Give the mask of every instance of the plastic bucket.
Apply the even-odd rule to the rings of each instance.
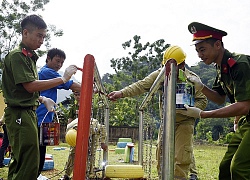
[[[54,122],[50,122],[52,123],[42,123],[40,127],[40,145],[50,146],[59,145],[60,139],[60,123]]]
[[[176,92],[176,109],[185,109],[184,105],[186,104],[192,107],[193,105],[194,107],[195,97],[194,99],[195,90],[193,85],[188,83],[177,83]]]

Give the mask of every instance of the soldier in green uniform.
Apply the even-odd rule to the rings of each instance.
[[[208,111],[203,111],[197,108],[193,108],[186,106],[187,110],[183,110],[181,113],[194,117],[209,118],[220,118],[235,117],[235,123],[238,123],[238,127],[221,162],[219,168],[219,180],[250,180],[250,155],[249,151],[250,147],[250,117],[249,113],[250,107],[250,56],[241,54],[232,53],[225,49],[222,41],[222,37],[227,35],[227,32],[196,22],[192,22],[188,27],[189,31],[193,34],[193,41],[199,57],[207,65],[214,63],[217,70],[217,74],[212,89],[211,89],[206,86],[198,79],[194,78],[189,79],[194,82],[197,89],[205,94],[207,98],[218,104],[224,104],[227,95],[231,102],[231,104],[222,108]]]
[[[176,124],[175,137],[176,137],[175,144],[175,170],[174,174],[176,179],[188,179],[188,174],[190,170],[190,164],[192,163],[193,151],[193,138],[195,118],[186,116],[181,114],[176,114]],[[142,94],[149,91],[155,80],[160,72],[161,68],[160,68],[149,75],[143,79],[128,86],[119,91],[110,92],[109,97],[112,100],[116,100],[123,97],[131,97]],[[180,47],[176,46],[170,46],[165,52],[163,58],[163,65],[167,61],[172,58],[176,60],[178,65],[178,68],[183,70],[186,75],[199,78],[196,74],[192,72],[185,68],[185,61],[186,55]],[[207,100],[205,96],[200,92],[196,91],[195,94],[195,106],[200,108],[204,110],[207,104]],[[158,167],[158,171],[159,169],[162,153],[162,149],[160,141],[162,141],[160,136],[161,132],[159,132],[158,137],[157,153]]]
[[[52,88],[68,81],[77,70],[77,67],[73,65],[69,66],[62,77],[44,81],[38,79],[36,64],[38,57],[34,50],[38,49],[43,43],[47,30],[47,25],[38,15],[29,15],[22,20],[21,24],[22,40],[18,47],[7,54],[4,60],[4,64],[2,79],[2,87],[3,93],[7,107],[5,109],[5,121],[9,139],[12,150],[12,161],[9,168],[8,177],[9,180],[20,180],[22,179],[33,180],[37,179],[39,163],[39,148],[37,123],[37,119],[35,110],[39,103],[44,103],[49,112],[54,110],[55,102],[49,98],[43,97],[39,95],[39,91]]]

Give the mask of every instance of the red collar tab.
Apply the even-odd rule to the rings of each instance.
[[[222,64],[222,73],[228,74],[226,73],[228,73],[228,69],[226,64]]]
[[[32,57],[34,55],[32,53],[27,50],[25,49],[27,48],[22,48],[22,52],[26,57],[29,56],[27,57]]]
[[[233,67],[236,63],[236,62],[233,58],[229,58],[227,62],[230,67]]]
[[[193,41],[196,40],[202,40],[210,38],[214,38],[220,40],[222,40],[222,36],[224,36],[220,33],[215,31],[205,30],[200,30],[193,34]]]

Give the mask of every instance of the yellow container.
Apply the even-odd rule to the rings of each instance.
[[[107,165],[105,168],[105,176],[108,178],[131,178],[129,179],[136,178],[143,178],[144,174],[143,167],[140,165]]]

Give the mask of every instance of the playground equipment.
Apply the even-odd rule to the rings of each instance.
[[[144,171],[142,166],[140,165],[107,165],[105,168],[105,174],[107,178],[127,178],[131,179],[138,178],[142,178],[144,175]]]
[[[108,158],[108,152],[103,150],[102,160],[102,164],[100,168],[104,170],[102,174],[102,178],[115,178],[132,179],[136,178],[157,179],[161,179],[165,180],[174,179],[174,143],[175,135],[174,131],[175,107],[176,95],[175,97],[176,87],[176,67],[177,65],[175,60],[169,60],[162,69],[140,107],[139,128],[138,161],[138,165],[109,165]],[[106,143],[108,143],[109,121],[109,108],[107,94],[101,82],[101,80],[93,55],[86,55],[84,61],[82,80],[80,105],[79,110],[78,124],[76,144],[76,154],[74,168],[74,173],[73,180],[82,180],[89,179],[89,168],[88,164],[90,159],[88,154],[90,149],[89,145],[92,141],[90,134],[91,120],[93,116],[93,83],[99,95],[101,104],[98,100],[98,109],[102,109],[101,117],[97,119],[104,123],[107,132]],[[155,131],[153,124],[153,108],[148,107],[150,103],[163,81],[164,81],[164,93],[159,96],[163,96],[164,101],[162,106],[163,110],[161,125],[164,133],[160,134],[162,147],[162,161],[159,176],[156,178],[151,176],[152,168],[152,138]],[[99,162],[101,161],[99,156]]]
[[[117,143],[117,147],[115,149],[115,153],[120,154],[124,154],[125,153],[125,149],[127,145],[127,143],[132,143],[132,139],[130,138],[119,138]]]
[[[126,147],[125,148],[125,158],[124,162],[129,163],[133,163],[134,157],[134,144],[132,143],[127,143]]]
[[[82,71],[83,71],[82,78],[81,94],[79,110],[77,134],[76,145],[75,163],[74,164],[73,179],[78,180],[82,180],[89,179],[90,166],[89,165],[93,159],[89,153],[92,147],[89,146],[90,144],[95,145],[92,141],[92,137],[90,129],[91,127],[91,118],[93,115],[93,103],[92,105],[93,97],[93,87],[95,87],[95,91],[97,91],[99,99],[98,102],[98,110],[102,109],[104,113],[97,113],[97,119],[105,125],[107,134],[109,131],[109,125],[108,116],[109,108],[105,90],[101,82],[101,80],[93,55],[86,55],[84,59],[84,65]],[[98,164],[104,167],[99,167],[99,169],[103,169],[108,161],[108,156],[107,151],[103,151],[102,160],[103,164],[101,164],[101,156],[100,154]],[[108,144],[108,134],[104,143]]]
[[[152,121],[145,121],[146,117],[153,114],[152,109],[149,107],[150,103],[153,99],[154,95],[158,90],[161,86],[161,83],[164,82],[163,87],[163,94],[159,94],[159,101],[160,107],[163,111],[160,115],[160,128],[158,136],[160,137],[160,144],[162,148],[160,148],[161,159],[161,163],[158,174],[158,178],[164,180],[174,179],[174,155],[175,127],[175,121],[176,83],[176,68],[177,64],[175,60],[171,58],[165,65],[162,69],[155,81],[151,87],[149,92],[144,99],[144,100],[139,108],[139,118],[140,122],[139,129],[139,151],[138,155],[139,160],[139,164],[145,166],[144,171],[148,174],[147,178],[151,179],[152,151],[152,146],[153,126]],[[146,138],[142,135],[146,134]],[[152,131],[149,134],[148,131]],[[143,152],[145,148],[145,153]],[[145,130],[147,133],[144,133]],[[150,118],[153,119],[153,117]]]

